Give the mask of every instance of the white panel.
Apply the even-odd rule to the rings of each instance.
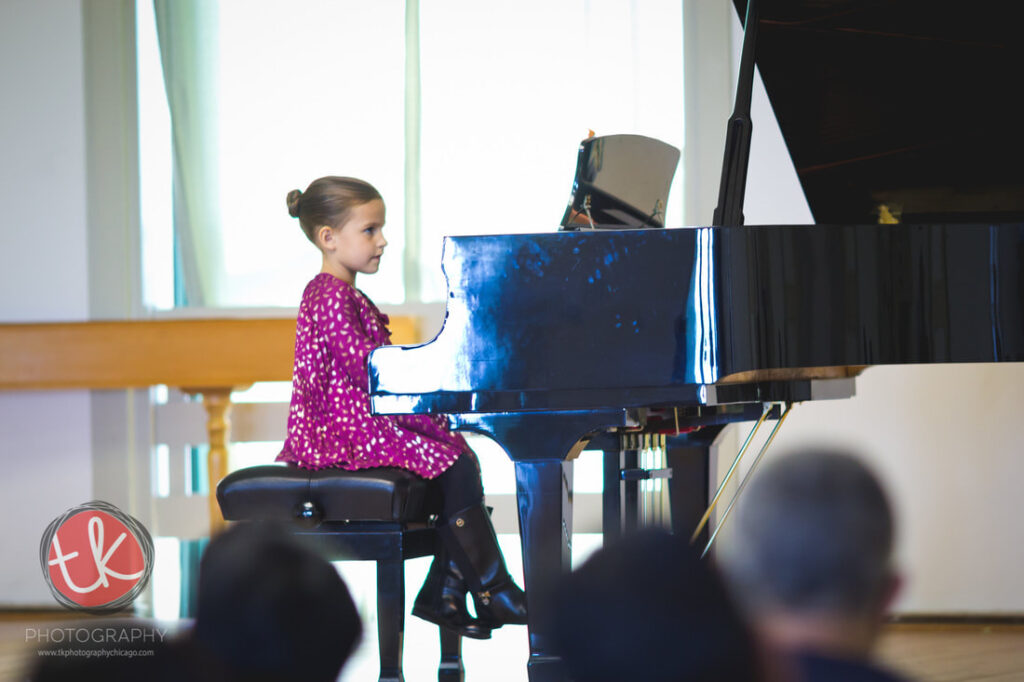
[[[154,443],[192,444],[196,445],[206,443],[208,439],[206,427],[206,411],[201,402],[169,402],[165,404],[154,405]]]
[[[746,225],[793,224],[810,224],[814,221],[779,126],[772,109],[759,72],[755,72],[755,79],[752,97],[752,121],[753,129],[750,162],[747,178],[747,190],[743,209]]]
[[[941,612],[1024,613],[1024,541],[1020,521],[1024,506],[1020,498],[1020,483],[1024,478],[1024,458],[1020,457],[1019,410],[1024,401],[1024,364],[984,364],[871,368],[857,380],[857,396],[850,400],[809,403],[796,408],[777,438],[778,451],[809,442],[827,442],[848,445],[863,453],[887,484],[899,516],[898,559],[907,576],[906,588],[897,608],[904,612]]]
[[[249,403],[245,404],[234,404],[231,409],[230,419],[231,425],[231,440],[242,442],[265,441],[276,441],[283,442],[286,436],[286,431],[289,405],[284,403]]]
[[[190,459],[185,446],[179,443],[169,444],[168,453],[169,490],[171,494],[166,498],[161,498],[153,503],[158,506],[169,499],[174,499],[179,496],[185,496],[188,492],[186,488],[186,470]],[[159,514],[154,518],[154,522],[159,522]]]
[[[87,316],[86,200],[81,8],[79,0],[6,0],[0,4],[0,134],[0,203],[5,207],[0,214],[0,321],[79,320]],[[21,393],[0,393],[0,465],[5,473],[0,494],[4,561],[0,568],[0,606],[57,606],[43,580],[37,557],[41,535],[49,521],[70,507],[91,499],[90,420],[88,397],[84,392]]]
[[[735,13],[730,2],[707,2],[703,0],[683,0],[685,103],[685,147],[683,151],[683,162],[685,170],[685,226],[711,225],[718,194],[727,122],[733,105],[733,87],[732,20]]]
[[[209,512],[207,506],[207,498],[204,494],[193,496],[179,496],[154,499],[155,513],[155,519],[154,524],[150,531],[153,536],[174,537],[181,539],[195,539],[209,537]]]
[[[0,215],[0,320],[26,320],[83,319],[87,313],[86,202],[81,17],[80,2],[73,0],[6,0],[0,4],[0,92],[4,93],[0,113],[0,203],[4,208]]]
[[[0,565],[0,608],[14,606],[58,607],[44,581],[39,560],[40,543],[44,530],[51,521],[68,509],[92,499],[92,475],[88,450],[90,418],[88,395],[83,393],[23,392],[0,395],[0,431],[3,435],[0,466],[4,473],[0,503],[2,525],[3,561]]]

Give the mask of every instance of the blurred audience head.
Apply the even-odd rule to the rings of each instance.
[[[849,656],[864,656],[869,652],[899,583],[892,564],[894,522],[889,502],[878,479],[857,457],[825,448],[799,451],[769,463],[756,473],[730,519],[715,557],[736,597],[771,643],[787,648],[825,651]]]
[[[581,567],[558,584],[551,602],[554,644],[575,682],[617,682],[642,679],[646,682],[739,682],[762,679],[752,638],[728,596],[717,574],[682,540],[659,531],[643,531],[597,552]]]
[[[197,650],[212,658],[235,679],[334,681],[363,632],[361,622],[349,591],[333,566],[282,528],[267,524],[238,524],[213,539],[201,559],[198,593],[198,608],[192,640]]]

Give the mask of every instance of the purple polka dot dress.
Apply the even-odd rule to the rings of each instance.
[[[297,320],[292,394],[286,442],[277,459],[309,469],[335,467],[351,470],[378,467],[401,467],[426,478],[434,478],[449,468],[468,447],[461,435],[451,432],[443,415],[371,415],[368,391],[367,355],[375,348],[389,343],[388,318],[364,295],[351,285],[327,273],[319,273],[305,288]]]

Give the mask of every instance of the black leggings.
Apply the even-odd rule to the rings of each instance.
[[[435,483],[435,491],[442,496],[442,523],[450,518],[457,512],[468,507],[482,503],[483,499],[483,492],[480,468],[475,455],[471,452],[465,452],[458,458],[454,464],[434,479]]]

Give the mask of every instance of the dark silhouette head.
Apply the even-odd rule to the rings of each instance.
[[[817,653],[852,658],[868,658],[901,581],[892,563],[894,523],[890,505],[878,479],[856,456],[822,448],[804,450],[778,459],[757,472],[745,495],[739,500],[731,525],[726,528],[716,556],[724,575],[742,607],[771,646],[784,651]]]
[[[240,524],[226,531],[212,540],[201,560],[197,612],[194,634],[195,645],[218,660],[234,675],[246,679],[270,679],[334,680],[361,636],[362,625],[349,591],[333,566],[283,529],[269,524]]]
[[[555,645],[575,682],[620,682],[624,680],[643,680],[647,682],[742,682],[759,679],[757,657],[753,639],[733,606],[718,576],[684,541],[659,531],[645,531],[595,553],[582,567],[562,580],[555,593],[552,616]]]
[[[795,613],[853,616],[877,612],[887,597],[893,574],[891,562],[894,534],[893,517],[888,499],[875,475],[856,456],[828,449],[808,449],[780,458],[756,473],[745,495],[739,500],[727,541],[719,548],[718,561],[743,602],[756,611],[777,609]]]

